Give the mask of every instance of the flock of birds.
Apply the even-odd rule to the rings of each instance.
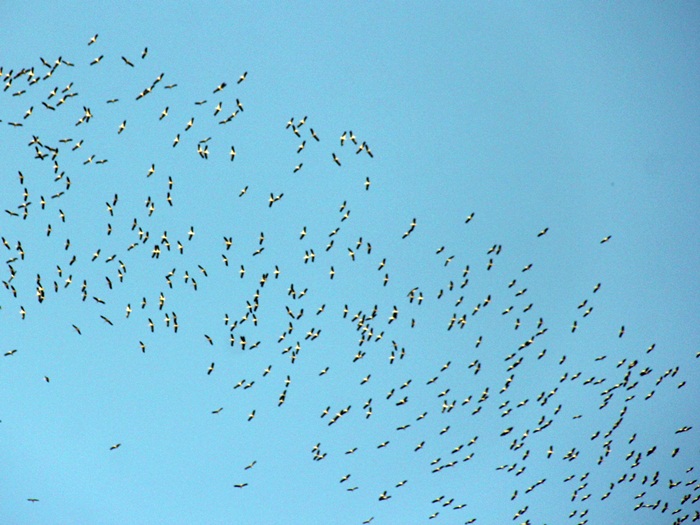
[[[96,102],[89,94],[91,84],[55,86],[56,77],[70,79],[73,68],[101,68],[108,62],[136,70],[149,61],[146,47],[138,60],[101,52],[85,63],[60,57],[17,69],[0,68],[4,95],[29,102],[23,113],[0,115],[27,147],[33,163],[18,172],[18,190],[6,183],[2,197],[1,243],[8,254],[2,272],[2,322],[22,323],[46,304],[73,294],[92,307],[90,316],[104,320],[103,330],[128,323],[134,340],[122,343],[148,356],[158,331],[199,330],[202,346],[263,354],[272,362],[262,370],[247,370],[239,362],[235,372],[247,377],[231,384],[235,396],[267,380],[280,384],[277,399],[261,399],[238,417],[243,432],[259,417],[284,419],[287,397],[300,395],[294,381],[298,361],[320,359],[318,349],[339,322],[355,335],[339,352],[345,359],[342,382],[330,364],[318,369],[318,381],[338,381],[348,402],[327,404],[310,399],[317,433],[330,440],[348,441],[343,432],[361,431],[365,422],[380,420],[380,432],[386,435],[374,450],[398,454],[398,462],[415,463],[426,477],[455,473],[453,492],[428,497],[435,510],[423,518],[453,520],[456,510],[462,523],[478,522],[479,499],[466,489],[471,464],[485,462],[513,488],[510,500],[501,503],[518,523],[538,523],[537,506],[549,497],[571,499],[571,522],[586,525],[591,514],[626,485],[638,487],[640,493],[627,503],[630,510],[668,515],[673,523],[699,520],[700,486],[693,463],[692,426],[685,425],[665,433],[661,443],[650,443],[642,434],[624,435],[627,411],[644,411],[660,388],[683,388],[678,366],[656,371],[647,362],[656,345],[639,348],[620,347],[618,358],[604,353],[590,357],[582,370],[569,367],[565,349],[545,348],[549,330],[581,334],[605,290],[600,282],[578,304],[570,327],[552,326],[528,297],[529,272],[537,269],[529,262],[508,276],[501,261],[508,250],[499,244],[484,247],[482,255],[465,256],[444,246],[435,247],[434,262],[420,263],[419,269],[445,277],[443,287],[420,286],[400,290],[390,274],[404,263],[365,234],[355,237],[350,203],[371,194],[371,179],[363,174],[352,196],[339,202],[332,230],[319,233],[321,220],[299,213],[302,228],[294,233],[297,250],[273,262],[263,231],[253,241],[222,232],[215,252],[194,247],[202,234],[196,224],[156,229],[163,209],[176,208],[181,216],[188,217],[187,195],[176,198],[177,170],[160,175],[159,160],[144,159],[144,171],[129,189],[158,180],[160,197],[147,196],[136,218],[119,214],[124,198],[116,193],[104,199],[105,188],[90,187],[89,172],[112,161],[91,133],[95,127],[117,139],[130,133],[130,114],[108,122],[104,107],[155,99],[163,104],[150,118],[154,127],[193,106],[204,110],[186,120],[173,137],[153,128],[153,140],[203,160],[223,157],[235,170],[237,155],[247,153],[228,141],[221,148],[211,136],[192,138],[199,128],[218,130],[220,136],[243,117],[248,71],[239,72],[230,82],[213,83],[206,96],[216,100],[177,101],[177,83],[168,84],[162,72],[139,91]],[[279,123],[298,145],[290,151],[289,177],[304,176],[308,149],[324,147],[322,170],[337,170],[375,158],[368,142],[348,129],[333,137],[312,127],[306,116]],[[23,220],[45,235],[47,245],[64,232],[80,233],[86,223],[72,224],[76,202],[70,195],[81,186],[98,196],[103,212],[93,221],[105,224],[93,251],[67,237],[59,250],[22,241],[15,233]],[[189,310],[208,306],[199,296],[212,274],[251,283],[254,290],[240,305],[240,314],[215,313],[221,321],[216,332],[188,324]],[[351,458],[370,453],[355,445],[340,453],[336,444],[323,439],[308,445],[309,462],[334,462],[339,490],[352,492],[370,490],[354,482]],[[285,195],[259,178],[237,192],[240,199],[256,199],[256,214],[275,213]],[[405,328],[428,335],[448,331],[456,350],[433,353],[451,356],[437,367],[419,346],[420,337],[399,339]],[[580,412],[592,404],[611,418],[588,436],[580,436]],[[375,505],[402,505],[402,491],[410,477],[374,492]],[[61,137],[45,136],[36,121],[62,114],[73,123]],[[410,377],[380,392],[404,363],[424,359],[423,377]],[[132,265],[141,267],[160,291],[144,295],[128,279]],[[565,464],[570,473],[561,480],[542,468],[535,473],[528,468],[535,457]],[[660,469],[648,467],[655,455],[664,457],[662,467],[686,461],[683,477],[672,479]],[[329,288],[358,277],[351,298],[339,305]],[[52,332],[73,331],[77,346],[86,335],[85,324],[77,315],[71,326],[51,326]],[[200,374],[213,377],[231,373],[219,359],[207,358]],[[479,335],[469,329],[485,316],[496,326],[497,337]],[[493,275],[499,284],[483,297],[475,298],[470,289]],[[28,278],[24,266],[34,258],[53,271]],[[411,243],[421,222],[413,217],[396,243]],[[263,323],[263,314],[277,300],[285,309],[268,316],[280,324]],[[377,293],[363,289],[368,282],[394,300],[373,305]],[[191,287],[179,313],[169,296]],[[4,348],[5,361],[21,359],[27,348]],[[605,465],[624,455],[626,470],[612,474]],[[482,368],[503,379],[498,384],[480,384]],[[533,233],[533,243],[547,242],[548,227]],[[564,405],[565,392],[575,392],[579,406]],[[118,455],[122,443],[118,437],[104,449]],[[471,228],[479,213],[469,213],[460,228]],[[188,269],[179,264],[186,255],[200,259]],[[215,417],[225,417],[227,405],[208,409]],[[309,276],[295,283],[285,280],[286,273]],[[249,480],[233,480],[232,488],[246,490]],[[119,292],[133,298],[124,304],[114,304]],[[101,46],[97,34],[87,44],[92,50]],[[225,223],[235,211],[217,210]],[[626,333],[623,324],[611,338],[622,339]],[[570,449],[553,445],[567,442],[575,438]],[[255,459],[242,470],[249,471],[259,462]],[[401,443],[412,438],[410,453]],[[599,243],[614,242],[608,234]],[[322,275],[314,269],[324,264]]]

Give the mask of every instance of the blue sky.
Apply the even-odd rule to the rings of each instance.
[[[0,304],[0,409],[0,521],[7,523],[364,523],[521,523],[604,523],[610,519],[655,524],[697,514],[698,362],[697,298],[698,156],[698,7],[692,3],[550,4],[383,4],[235,5],[211,2],[188,6],[148,1],[120,8],[73,1],[49,12],[43,2],[0,6],[5,27],[2,75],[0,134],[3,152],[0,234],[4,240]]]

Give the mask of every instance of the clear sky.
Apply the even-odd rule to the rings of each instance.
[[[700,9],[693,2],[559,3],[257,3],[202,2],[189,5],[147,1],[119,6],[84,2],[4,2],[1,94],[0,279],[0,522],[11,524],[293,523],[386,524],[424,523],[666,523],[698,517],[698,347],[699,191]]]

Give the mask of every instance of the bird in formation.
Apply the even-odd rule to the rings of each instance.
[[[664,411],[653,394],[670,385],[676,392],[687,385],[678,365],[666,364],[655,343],[639,345],[645,331],[610,314],[619,330],[607,327],[594,345],[610,349],[606,356],[564,351],[585,345],[606,294],[600,283],[573,289],[589,291],[572,303],[561,305],[574,319],[547,314],[533,290],[546,276],[544,247],[557,242],[557,225],[530,232],[523,244],[531,247],[532,260],[511,256],[506,245],[482,242],[478,235],[482,213],[469,212],[461,226],[471,243],[468,247],[433,227],[437,222],[406,209],[393,210],[402,227],[359,217],[361,209],[373,218],[372,198],[389,180],[375,169],[368,136],[346,129],[330,147],[326,138],[339,131],[318,126],[312,113],[277,123],[284,161],[279,177],[250,172],[250,147],[238,139],[247,119],[248,71],[208,85],[196,100],[179,98],[177,84],[161,85],[165,72],[134,87],[152,56],[145,47],[139,60],[105,50],[96,33],[86,45],[103,51],[72,62],[63,58],[0,71],[8,98],[2,108],[6,144],[20,143],[28,165],[18,172],[19,188],[6,181],[0,196],[5,212],[0,227],[7,256],[2,275],[2,315],[20,325],[45,328],[43,310],[56,301],[59,312],[49,321],[51,337],[90,353],[103,333],[116,343],[102,352],[133,351],[149,370],[187,354],[197,366],[192,388],[205,390],[220,400],[198,406],[211,426],[230,421],[232,432],[254,432],[276,420],[279,432],[289,438],[290,412],[300,419],[304,434],[322,437],[309,459],[329,466],[312,471],[324,493],[335,490],[327,481],[339,479],[350,505],[360,505],[363,493],[398,513],[423,496],[427,519],[443,519],[441,507],[460,511],[460,522],[473,523],[481,501],[467,485],[477,475],[492,471],[490,490],[503,495],[502,508],[480,511],[485,520],[495,511],[532,524],[551,501],[571,500],[571,515],[586,524],[593,504],[615,496],[650,523],[667,511],[680,521],[698,518],[699,486],[692,470],[693,426],[674,416],[674,426],[637,427],[633,439],[621,438],[634,425],[627,413]],[[62,388],[65,371],[51,358],[41,362],[30,343],[19,347],[9,335],[3,342],[7,366],[42,367],[35,377],[49,383],[41,388]],[[112,95],[98,104],[90,90],[117,73]],[[341,207],[327,211],[329,166],[345,180],[330,192]],[[245,468],[248,481],[234,484],[234,489],[265,484],[254,461]],[[450,487],[450,493],[437,497],[420,494],[413,476],[422,478],[423,487]],[[609,234],[587,249],[616,250]],[[135,134],[149,137],[148,149],[135,149],[129,142]],[[59,139],[35,123],[50,119]],[[79,91],[72,67],[86,72]],[[362,474],[361,461],[383,475]],[[631,501],[623,482],[640,490]],[[37,237],[19,239],[20,232],[33,228]],[[235,106],[234,113],[220,121],[223,108]],[[560,469],[570,473],[558,480],[549,476]],[[62,91],[55,83],[62,76],[68,85]],[[135,123],[143,117],[149,123],[141,130]],[[273,454],[260,462],[274,467]],[[141,446],[130,439],[127,453]],[[226,165],[225,178],[212,173]],[[116,176],[122,186],[112,198]],[[619,475],[608,465],[624,465]],[[213,164],[212,171],[190,168]]]

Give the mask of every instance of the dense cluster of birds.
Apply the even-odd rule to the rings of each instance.
[[[212,347],[200,374],[230,378],[233,367],[220,358],[224,349],[262,353],[272,362],[259,371],[238,362],[234,372],[246,378],[231,382],[234,400],[206,409],[216,417],[226,417],[228,404],[251,406],[235,416],[243,432],[261,418],[284,420],[287,397],[302,395],[294,381],[297,361],[323,359],[317,352],[328,333],[342,323],[353,337],[338,352],[346,365],[337,373],[329,363],[319,369],[317,381],[338,381],[342,402],[308,401],[320,441],[308,444],[309,462],[333,462],[338,490],[351,492],[369,490],[353,476],[351,458],[367,454],[370,462],[396,448],[397,462],[417,464],[417,476],[440,476],[456,471],[452,493],[426,496],[435,510],[423,518],[438,519],[459,510],[461,523],[478,521],[480,496],[467,487],[471,465],[483,461],[513,489],[510,501],[501,503],[518,523],[537,523],[538,501],[571,499],[571,520],[581,525],[624,485],[639,487],[639,494],[627,503],[631,511],[667,514],[674,523],[699,520],[700,485],[692,464],[692,425],[663,430],[662,441],[652,442],[642,434],[624,435],[625,417],[630,411],[643,411],[660,388],[683,388],[678,365],[657,371],[648,362],[656,344],[638,348],[622,347],[626,330],[620,322],[610,341],[620,341],[614,356],[608,353],[568,359],[564,349],[546,348],[548,331],[565,331],[580,336],[606,288],[594,283],[576,306],[570,326],[549,325],[546,314],[530,301],[532,261],[511,272],[511,262],[500,264],[508,248],[496,243],[468,256],[457,246],[441,246],[421,265],[411,289],[400,289],[389,274],[405,263],[369,237],[377,232],[359,232],[352,226],[351,203],[372,194],[369,175],[354,181],[358,191],[338,200],[332,228],[323,232],[324,220],[299,212],[302,228],[293,232],[296,249],[273,261],[264,232],[249,240],[221,231],[216,254],[196,242],[202,235],[197,224],[157,229],[160,209],[176,208],[189,224],[187,195],[175,195],[179,173],[171,168],[160,176],[158,158],[136,159],[145,169],[129,187],[158,188],[156,197],[147,196],[136,217],[119,214],[124,197],[88,181],[99,167],[113,161],[104,142],[129,135],[133,108],[154,98],[162,105],[150,117],[152,139],[200,160],[223,159],[235,170],[247,151],[235,147],[226,131],[243,116],[247,70],[210,87],[209,100],[181,101],[163,72],[139,91],[99,101],[90,95],[91,84],[54,86],[55,78],[71,79],[72,70],[114,66],[137,70],[149,60],[147,47],[137,59],[101,51],[84,63],[60,57],[17,69],[0,69],[4,94],[27,103],[25,111],[15,114],[3,109],[2,120],[26,145],[32,163],[17,173],[18,186],[3,185],[1,241],[7,255],[2,272],[3,323],[22,323],[46,304],[72,294],[91,306],[89,317],[104,320],[103,330],[129,323],[132,339],[120,342],[147,356],[159,331],[196,331],[204,348]],[[337,134],[312,128],[308,116],[281,121],[279,126],[297,145],[290,148],[289,177],[300,177],[309,171],[308,150],[321,148],[322,170],[340,170],[375,157],[368,141],[348,128]],[[198,299],[212,275],[251,283],[252,292],[235,306],[239,313],[215,312],[219,328],[188,325],[191,309],[207,309],[207,301]],[[259,177],[238,191],[239,199],[256,199],[255,214],[275,213],[286,194]],[[339,451],[349,435],[379,419],[372,430],[386,436],[369,452],[358,445]],[[410,475],[372,493],[376,505],[402,505],[402,489],[412,481]],[[54,238],[73,232],[76,236],[91,221],[105,225],[91,249],[67,236],[56,251]],[[79,188],[98,199],[102,217],[84,218],[71,195]],[[77,314],[68,326],[51,326],[53,332],[71,332],[78,346],[95,326]],[[279,393],[274,400],[240,396],[263,381],[278,382]],[[21,240],[16,234],[22,221],[45,233],[46,246]],[[128,279],[132,266],[139,266],[158,291],[144,293]],[[597,419],[591,435],[582,436],[582,412],[593,403],[604,417]],[[36,122],[60,115],[72,123],[59,138]],[[448,331],[455,348],[435,351],[422,336]],[[411,359],[424,361],[420,376],[408,377],[384,389]],[[410,244],[421,229],[416,216],[396,234],[396,244]],[[329,289],[355,278],[351,296],[340,305]],[[183,119],[174,137],[157,128],[185,111],[198,112]],[[533,457],[563,465],[568,475],[557,479],[561,467],[529,469]],[[52,271],[29,278],[24,268],[33,258]],[[499,336],[480,335],[472,330],[486,316]],[[474,281],[496,282],[484,298],[474,299]],[[683,477],[669,478],[663,468],[685,460]],[[121,455],[120,447],[139,446],[116,438],[103,449]],[[615,473],[606,468],[608,462],[625,455],[625,471]],[[4,348],[5,361],[21,359],[25,348]],[[418,283],[434,272],[445,284],[437,288]],[[365,289],[366,282],[394,299],[375,305],[373,297],[387,297]],[[242,472],[231,488],[245,490],[253,481]],[[186,301],[178,312],[169,296],[186,291]],[[532,234],[532,243],[547,243],[548,227]],[[460,228],[472,228],[479,211],[467,213]],[[502,381],[481,384],[482,368]],[[86,43],[92,51],[102,44],[97,34]],[[117,118],[104,107],[129,107]],[[664,457],[661,467],[648,467],[654,455]],[[270,314],[268,304],[284,303],[284,310]],[[133,299],[115,305],[118,290]],[[305,277],[294,283],[284,278],[287,272]],[[217,134],[193,139],[199,128]],[[403,327],[424,335],[405,338]],[[227,223],[232,210],[216,210]],[[36,372],[48,384],[52,379],[42,371]],[[254,460],[241,470],[250,471],[258,461]],[[615,242],[608,234],[599,243]],[[448,356],[437,366],[435,356]]]

